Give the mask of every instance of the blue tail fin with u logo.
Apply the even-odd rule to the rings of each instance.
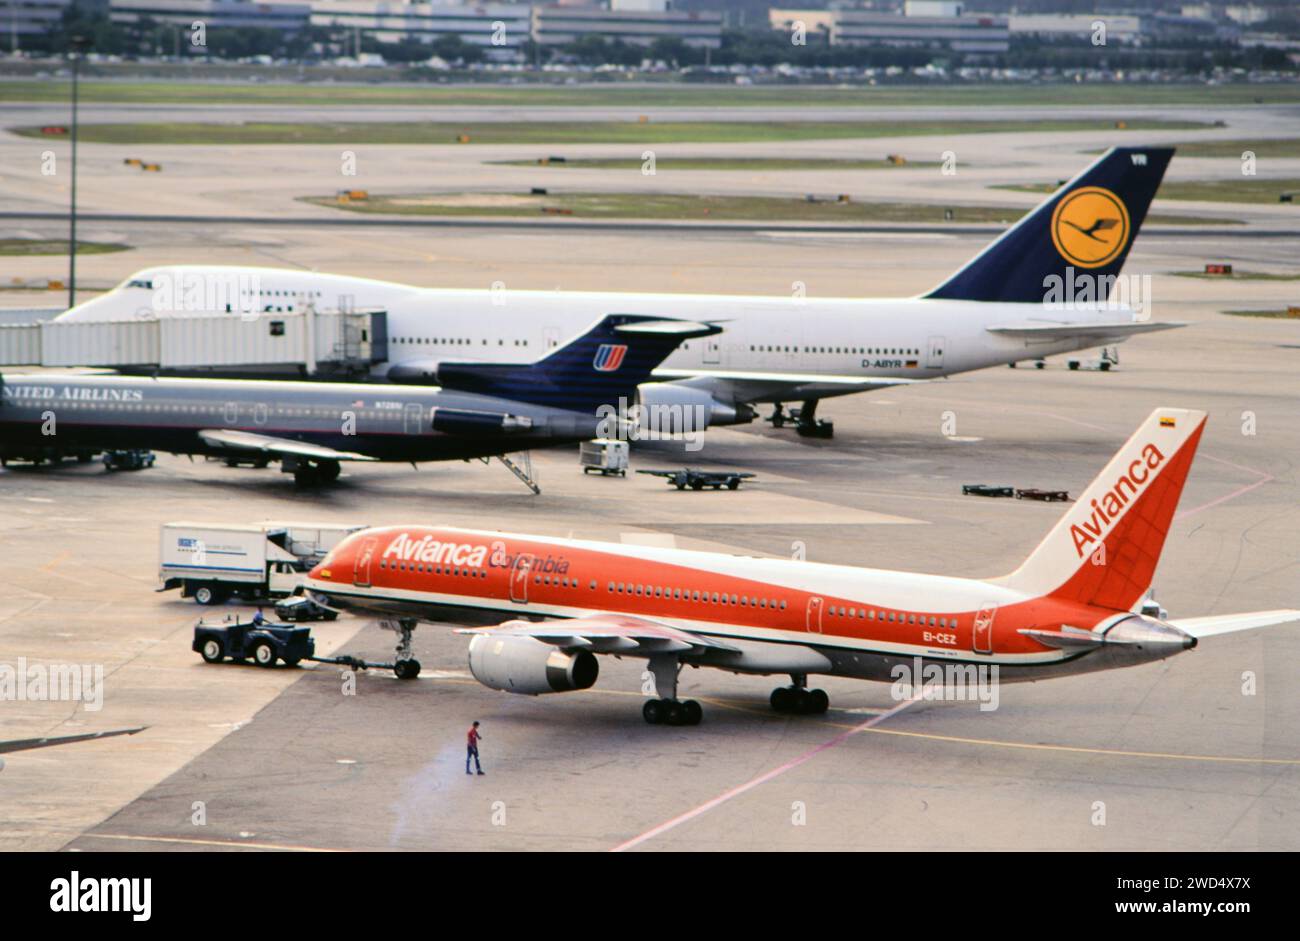
[[[1070,281],[1069,276],[1109,277],[1119,273],[1175,150],[1168,147],[1117,147],[1111,149],[1013,227],[926,297],[939,299],[1026,303],[1042,302],[1046,289],[1045,280],[1054,276]]]
[[[531,363],[501,364],[462,362],[440,363],[436,369],[436,382],[444,388],[495,396],[521,402],[593,414],[601,405],[618,406],[620,396],[632,400],[638,387],[682,342],[723,332],[717,325],[629,314],[606,315],[589,330]]]

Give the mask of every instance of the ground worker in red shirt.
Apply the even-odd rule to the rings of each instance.
[[[476,767],[478,775],[484,775],[479,759],[478,743],[482,736],[479,730],[480,722],[475,720],[468,731],[467,736],[466,774],[471,774],[470,767],[471,757]]]

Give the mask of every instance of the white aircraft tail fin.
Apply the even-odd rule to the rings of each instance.
[[[1149,416],[1019,568],[997,582],[1036,598],[1046,596],[1122,611],[1130,610],[1149,588],[1206,420],[1206,412],[1160,407]]]

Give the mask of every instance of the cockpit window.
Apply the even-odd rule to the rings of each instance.
[[[132,279],[127,284],[127,288],[142,288],[152,290],[153,286],[151,281],[146,279]]]

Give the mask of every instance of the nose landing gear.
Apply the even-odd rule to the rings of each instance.
[[[386,620],[379,622],[382,628],[398,633],[399,641],[396,647],[396,658],[392,668],[397,678],[405,680],[418,678],[421,668],[420,662],[413,657],[412,635],[417,623],[414,619],[402,618],[394,622]]]

